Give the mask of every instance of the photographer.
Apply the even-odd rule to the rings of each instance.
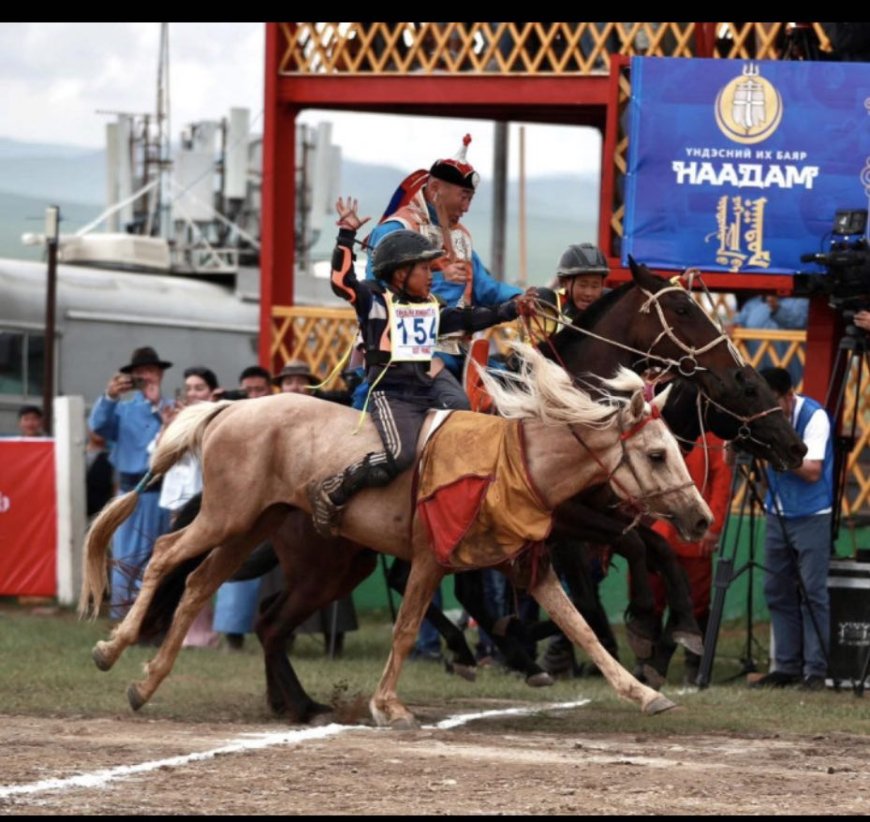
[[[162,427],[162,411],[173,406],[172,401],[161,396],[161,384],[164,372],[173,364],[161,360],[152,347],[141,347],[133,352],[131,361],[110,378],[105,393],[95,403],[89,419],[89,427],[95,434],[115,443],[110,459],[118,474],[121,494],[134,489],[147,472],[149,461],[148,446]],[[110,617],[114,620],[122,619],[136,595],[142,571],[151,555],[154,541],[169,528],[168,512],[157,505],[161,486],[159,482],[144,489],[140,495],[134,514],[117,529],[112,546],[111,595]],[[122,393],[133,392],[128,399],[121,401]]]
[[[774,648],[773,670],[756,683],[754,687],[783,687],[800,684],[804,690],[821,690],[825,686],[829,638],[830,608],[827,580],[832,547],[831,526],[833,499],[833,447],[830,421],[824,407],[814,399],[795,394],[788,372],[779,367],[760,372],[777,396],[780,406],[808,448],[800,467],[786,473],[767,468],[768,490],[766,499],[765,574],[764,591],[771,618]]]

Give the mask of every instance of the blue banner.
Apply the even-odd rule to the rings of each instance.
[[[635,58],[631,62],[631,99],[629,109],[629,146],[622,262],[627,265],[627,254],[652,267],[766,274],[792,274],[799,270],[820,270],[799,262],[801,254],[827,251],[836,210],[868,208],[870,182],[870,63],[658,58]]]

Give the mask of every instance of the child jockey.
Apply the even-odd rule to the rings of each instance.
[[[520,304],[513,299],[491,308],[476,307],[446,308],[431,294],[432,261],[444,255],[424,235],[408,230],[393,231],[379,242],[372,260],[376,279],[359,281],[354,272],[353,244],[357,230],[368,220],[357,216],[357,200],[339,198],[337,205],[339,232],[333,256],[332,288],[335,293],[352,303],[357,313],[364,347],[373,421],[386,447],[383,451],[370,453],[338,474],[328,478],[312,493],[314,524],[324,534],[337,534],[340,512],[355,493],[364,488],[384,486],[414,462],[418,435],[428,410],[435,408],[468,409],[468,401],[458,382],[433,354],[438,335],[458,331],[472,332],[517,318]]]

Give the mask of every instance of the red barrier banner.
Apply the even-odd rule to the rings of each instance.
[[[13,438],[0,440],[0,596],[55,596],[57,587],[56,570],[57,534],[54,440],[39,438]]]

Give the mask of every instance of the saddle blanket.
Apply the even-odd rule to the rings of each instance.
[[[420,460],[417,480],[416,513],[426,528],[430,546],[440,563],[454,570],[493,566],[514,558],[524,550],[546,539],[552,527],[552,511],[548,509],[529,477],[526,463],[522,422],[458,410],[438,429],[428,442]]]

